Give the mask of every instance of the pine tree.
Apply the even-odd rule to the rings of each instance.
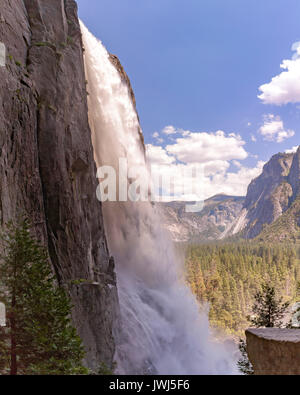
[[[288,302],[282,303],[283,298],[276,299],[275,288],[267,284],[262,284],[262,291],[259,291],[255,296],[255,302],[252,309],[254,317],[250,319],[251,324],[256,327],[282,327],[282,319],[288,308],[289,304]]]
[[[70,301],[64,290],[56,285],[51,270],[46,250],[30,235],[30,227],[27,219],[22,219],[16,226],[11,223],[7,225],[7,230],[2,238],[2,247],[3,253],[0,264],[0,300],[5,303],[7,311],[7,328],[0,328],[0,349],[1,353],[0,367],[2,374],[83,374],[88,372],[82,365],[84,353],[81,341],[71,324],[70,317]]]
[[[249,319],[252,325],[256,327],[281,327],[282,323],[281,319],[285,316],[284,315],[288,308],[289,304],[288,302],[282,304],[282,298],[276,300],[275,288],[267,284],[262,284],[262,291],[257,292],[255,296],[255,302],[252,308],[252,312],[253,312],[255,316]],[[238,361],[238,367],[241,372],[247,375],[253,374],[253,369],[251,364],[248,358],[246,346],[246,342],[240,338],[239,349],[241,353],[241,357]]]

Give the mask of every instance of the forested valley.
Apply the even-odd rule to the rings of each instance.
[[[228,243],[197,245],[188,246],[186,250],[186,270],[187,280],[193,292],[201,303],[208,302],[209,306],[209,318],[211,326],[218,329],[230,335],[243,336],[245,328],[249,327],[249,318],[254,300],[255,294],[261,290],[263,284],[268,284],[274,287],[278,296],[291,303],[291,304],[299,298],[300,284],[299,245],[272,245],[250,242]]]

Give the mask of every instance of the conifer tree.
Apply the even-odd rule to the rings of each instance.
[[[288,302],[282,304],[282,298],[276,299],[275,288],[267,284],[262,284],[262,291],[257,292],[255,296],[255,302],[252,308],[252,310],[255,315],[254,317],[250,319],[251,324],[256,327],[281,327],[282,323],[281,319],[285,316],[284,315],[288,308],[289,304]],[[241,357],[238,361],[238,367],[241,372],[247,375],[253,374],[253,369],[249,360],[246,347],[246,342],[240,338],[239,349],[241,353]]]
[[[17,225],[10,223],[6,226],[6,231],[2,238],[1,247],[2,254],[0,265],[0,301],[6,304],[7,316],[7,327],[0,328],[0,369],[2,374],[83,374],[88,372],[82,365],[84,353],[81,341],[71,324],[70,317],[70,302],[65,290],[57,286],[51,271],[47,254],[44,248],[31,236],[29,222],[25,219],[21,219]]]
[[[255,316],[250,319],[251,324],[256,327],[282,327],[282,321],[281,321],[289,306],[289,302],[282,303],[283,298],[276,299],[275,288],[267,284],[262,284],[262,291],[259,291],[255,296],[255,302],[252,308],[253,313]]]

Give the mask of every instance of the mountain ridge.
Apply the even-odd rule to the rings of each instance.
[[[273,155],[269,161],[265,164],[262,173],[249,184],[246,197],[230,196],[221,193],[206,199],[203,210],[198,213],[186,213],[184,209],[186,202],[179,202],[159,203],[165,228],[169,231],[172,239],[177,242],[199,242],[224,239],[235,236],[247,239],[286,241],[290,240],[294,241],[298,240],[298,236],[300,223],[298,210],[300,190],[300,146],[295,153],[280,153]]]
[[[280,153],[273,155],[269,161],[265,164],[261,175],[254,179],[249,185],[243,208],[240,215],[233,226],[230,234],[234,234],[242,231],[245,238],[250,239],[257,238],[265,227],[274,223],[286,212],[290,209],[293,203],[297,198],[299,194],[300,176],[300,146],[296,153]]]
[[[155,204],[157,208],[161,211],[163,224],[170,234],[173,241],[177,242],[202,241],[219,239],[231,224],[237,216],[241,209],[244,201],[244,197],[236,196],[228,196],[224,194],[217,194],[205,200],[202,211],[195,213],[190,213],[185,211],[185,205],[190,203],[179,201],[160,203]]]

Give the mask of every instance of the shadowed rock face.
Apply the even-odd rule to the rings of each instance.
[[[289,206],[289,200],[293,193],[292,188],[288,181],[287,177],[289,173],[293,158],[293,154],[278,154],[273,156],[269,162],[264,166],[263,173],[257,178],[250,183],[247,194],[244,206],[247,210],[247,227],[245,230],[246,238],[253,238],[259,234],[264,224],[269,224],[276,220]]]
[[[253,329],[251,328],[246,331],[247,345],[247,350],[249,358],[253,366],[255,375],[300,375],[300,330],[296,329],[264,328]]]
[[[15,217],[18,212],[26,212],[34,225],[36,233],[47,247],[59,282],[68,287],[74,304],[73,319],[86,348],[88,365],[94,369],[102,360],[111,366],[114,352],[113,327],[117,314],[117,294],[113,271],[109,262],[109,256],[102,218],[101,205],[96,198],[97,181],[87,111],[85,78],[83,64],[81,34],[77,14],[76,2],[72,0],[1,0],[0,19],[0,41],[6,45],[6,67],[0,67],[0,218],[1,224]]]
[[[295,199],[300,193],[300,145],[297,151],[297,152],[294,156],[289,176],[289,180],[293,190],[293,198]]]
[[[267,226],[274,223],[293,206],[294,202],[299,198],[300,186],[300,147],[297,152],[293,154],[281,153],[273,156],[268,163],[264,166],[262,174],[251,182],[248,189],[242,212],[233,225],[229,235],[242,231],[245,238],[254,238],[259,235]]]

